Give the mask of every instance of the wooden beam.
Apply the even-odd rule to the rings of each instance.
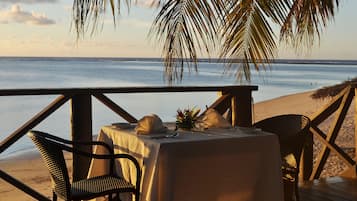
[[[50,89],[46,88],[28,89],[4,89],[0,90],[0,96],[11,96],[34,95],[43,95],[62,94],[67,95],[92,94],[103,93],[101,94],[116,93],[156,93],[179,92],[198,92],[221,91],[254,91],[258,90],[258,86],[253,86],[255,85],[249,86],[233,85],[231,86],[185,86],[163,87],[120,87],[112,88],[114,87],[94,88],[58,88]]]
[[[233,127],[238,126],[239,122],[238,124],[238,103],[237,103],[238,101],[236,96],[232,96],[231,99],[231,116],[232,122],[231,122]]]
[[[231,91],[227,92],[232,95],[231,97],[231,101],[232,121],[232,126],[251,127],[252,125],[252,96],[251,91],[245,90],[241,90],[239,91]]]
[[[323,107],[313,114],[309,116],[310,120],[311,120],[311,124],[316,125],[318,125],[325,120],[339,108],[343,99],[344,95],[350,91],[350,87],[347,87],[343,90],[328,103],[327,105]]]
[[[114,112],[118,114],[118,115],[122,117],[127,121],[131,123],[136,123],[139,121],[129,113],[106,96],[103,94],[93,94],[93,96],[97,98],[100,101]]]
[[[355,166],[350,167],[342,172],[342,173],[339,175],[343,177],[356,179],[357,177],[357,165],[353,165]]]
[[[328,141],[326,141],[327,135],[320,129],[315,125],[311,125],[310,127],[310,131],[320,139],[321,139],[323,144],[328,144]]]
[[[5,171],[0,170],[0,178],[1,178],[14,186],[32,197],[37,200],[44,201],[50,201],[50,199],[49,199],[43,195],[39,193],[33,189],[26,185],[20,181],[4,172]]]
[[[0,153],[1,153],[23,136],[31,129],[33,128],[40,123],[55,111],[70,99],[70,98],[71,97],[62,95],[58,97],[46,107],[38,113],[28,121],[16,130],[1,142],[0,147]]]
[[[355,155],[357,158],[357,95],[356,97],[357,92],[357,88],[354,88],[354,92],[355,100],[354,98],[355,109],[355,113],[354,116],[355,114],[354,118],[355,116],[354,120],[355,132],[354,138],[355,136]]]
[[[334,142],[341,127],[349,107],[352,101],[352,100],[354,93],[352,93],[352,89],[351,87],[347,87],[347,89],[349,89],[345,94],[337,112],[334,122],[332,125],[332,129],[330,129],[329,134],[328,134],[326,139],[329,143],[330,144],[334,143]],[[315,179],[319,178],[325,164],[330,153],[330,149],[325,145],[324,145],[321,152],[320,153],[317,160],[317,165],[314,169],[310,179]]]
[[[355,115],[354,119],[355,125],[355,156],[357,156],[357,125],[356,127],[357,119],[357,96],[356,98],[357,90],[356,85],[353,85],[354,91],[355,100],[354,98],[355,104]],[[357,177],[357,166],[355,163],[355,165],[342,172],[340,175],[344,177],[352,178],[356,179]],[[356,158],[355,159],[356,161]]]
[[[72,97],[71,104],[71,133],[73,141],[83,141],[88,142],[92,141],[92,104],[90,95],[76,95]],[[77,154],[73,154],[73,181],[77,181],[86,178],[89,168],[91,160],[90,158],[82,156]],[[87,152],[92,152],[92,147],[88,146],[78,145],[77,149]]]
[[[357,163],[346,153],[337,145],[334,143],[330,143],[326,140],[326,136],[319,128],[315,127],[311,127],[311,131],[315,136],[319,138],[320,141],[325,145],[339,157],[350,167],[351,167]]]
[[[208,108],[212,108],[216,110],[221,114],[223,114],[230,108],[231,104],[230,100],[231,96],[230,94],[224,94],[220,92],[219,93],[219,97],[215,102],[211,104]]]

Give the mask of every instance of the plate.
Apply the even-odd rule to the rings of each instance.
[[[112,125],[120,129],[130,129],[135,128],[135,125],[128,123],[113,123]]]
[[[139,136],[141,136],[145,138],[155,139],[170,138],[174,138],[178,136],[179,135],[178,133],[174,131],[169,130],[163,133],[151,134],[139,134]]]

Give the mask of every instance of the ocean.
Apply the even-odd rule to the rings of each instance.
[[[0,57],[0,89],[33,88],[72,88],[105,87],[150,86],[168,86],[163,77],[163,63],[158,59],[128,58],[34,58]],[[313,60],[278,60],[265,71],[252,71],[252,79],[250,83],[237,81],[233,75],[223,75],[224,64],[217,62],[210,63],[205,60],[200,60],[198,73],[186,71],[182,82],[173,84],[176,86],[202,86],[225,85],[258,85],[258,91],[253,92],[254,103],[290,94],[308,91],[335,84],[357,77],[357,61]],[[216,92],[201,92],[203,93],[137,94],[108,94],[108,96],[138,119],[147,114],[153,113],[157,114],[165,121],[174,121],[177,108],[197,107],[202,109],[214,101],[217,96]],[[10,97],[0,97],[0,142],[5,138],[51,102],[57,96],[12,96]],[[65,138],[70,138],[70,115],[69,104],[67,103],[34,129],[46,131]],[[97,133],[102,125],[106,125],[123,120],[93,98],[93,133]],[[28,138],[25,136],[0,155],[0,159],[33,150],[33,146]]]

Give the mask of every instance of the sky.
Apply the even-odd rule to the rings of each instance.
[[[139,0],[139,5],[132,7],[128,13],[125,9],[118,20],[117,26],[114,26],[111,14],[108,9],[105,15],[102,30],[94,35],[87,34],[83,40],[76,42],[76,35],[74,31],[71,27],[71,16],[72,0],[0,0],[0,56],[73,57],[161,57],[161,48],[156,41],[148,37],[148,32],[151,24],[158,10],[154,8],[150,8],[146,6],[151,0]],[[293,49],[282,44],[279,47],[277,58],[286,59],[346,59],[357,60],[357,11],[357,0],[342,0],[341,5],[334,21],[330,23],[321,38],[320,43],[308,51],[301,53],[296,53]]]

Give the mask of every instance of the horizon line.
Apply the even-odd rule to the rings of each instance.
[[[101,59],[105,60],[126,61],[145,61],[160,62],[164,61],[164,58],[156,57],[77,57],[55,56],[0,56],[0,59],[44,59],[63,60],[61,59],[76,60],[84,59],[91,60],[96,60]],[[260,61],[257,63],[276,63],[297,64],[336,64],[357,65],[357,60],[349,59],[287,59],[275,59]],[[233,59],[225,58],[227,59],[213,58],[198,58],[197,61],[200,62],[224,63],[230,63],[228,62],[237,63],[243,61],[243,59]],[[188,63],[192,59],[183,59]]]

